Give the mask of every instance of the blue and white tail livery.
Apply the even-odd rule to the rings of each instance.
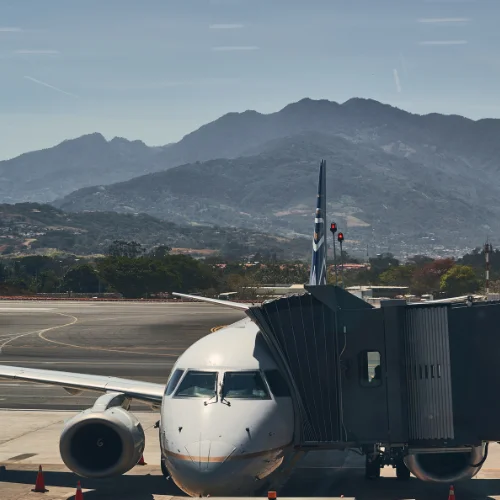
[[[326,164],[325,160],[321,160],[320,167],[317,200],[317,205],[315,215],[315,226],[312,245],[312,258],[309,285],[326,285],[326,250],[327,246],[326,235]]]

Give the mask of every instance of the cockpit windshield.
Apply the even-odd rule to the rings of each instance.
[[[186,375],[181,382],[174,397],[194,397],[211,398],[216,395],[217,376],[217,372],[192,371],[188,371]]]
[[[236,398],[241,399],[270,399],[269,392],[262,378],[261,374],[257,371],[245,371],[241,372],[227,372],[224,374],[223,397],[226,399]]]

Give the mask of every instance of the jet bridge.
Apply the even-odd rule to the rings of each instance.
[[[500,426],[496,417],[500,408],[500,399],[496,388],[500,388],[500,370],[496,369],[500,347],[500,302],[478,303],[469,307],[459,304],[408,304],[403,300],[384,300],[378,309],[338,287],[330,285],[306,286],[307,293],[273,300],[249,309],[248,314],[258,325],[274,356],[287,378],[294,397],[297,418],[295,444],[304,448],[318,447],[337,448],[356,446],[368,447],[377,443],[393,446],[421,447],[470,445],[490,440],[500,441]]]

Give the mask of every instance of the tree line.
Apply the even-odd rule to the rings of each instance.
[[[349,272],[346,276],[346,282],[350,285],[367,285],[408,286],[410,293],[416,295],[429,294],[446,297],[463,295],[480,291],[484,286],[484,275],[485,263],[484,253],[477,249],[472,253],[466,255],[460,259],[442,258],[435,259],[422,255],[417,255],[409,258],[405,262],[401,262],[390,253],[385,253],[369,259],[369,263],[366,269]],[[495,274],[500,278],[500,253],[497,252],[497,257],[495,261]]]
[[[281,261],[273,254],[257,253],[249,259],[225,259],[214,257],[198,260],[188,256],[171,254],[171,248],[164,244],[148,250],[136,242],[116,240],[109,247],[105,255],[98,258],[79,257],[71,255],[30,256],[0,260],[0,295],[68,292],[96,294],[107,292],[117,292],[128,298],[145,298],[174,291],[185,292],[199,292],[211,297],[221,292],[236,291],[240,298],[254,298],[256,286],[298,283],[307,283],[309,279],[309,263],[301,261]],[[411,293],[418,295],[429,293],[445,296],[460,295],[479,291],[484,285],[484,254],[480,248],[457,260],[449,258],[435,259],[426,256],[416,255],[402,262],[388,252],[369,259],[364,268],[343,271],[344,286],[361,285],[395,285],[408,286]],[[494,251],[491,256],[492,291],[500,291],[500,251]],[[360,263],[345,252],[342,259],[346,263]],[[330,264],[328,279],[329,283],[334,283],[334,273]]]

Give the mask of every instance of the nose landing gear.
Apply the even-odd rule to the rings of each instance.
[[[365,478],[371,480],[379,479],[380,475],[381,467],[383,467],[381,456],[378,454],[367,454],[365,462]]]
[[[165,460],[162,456],[161,461],[161,471],[165,479],[169,479],[170,475],[165,463]]]

